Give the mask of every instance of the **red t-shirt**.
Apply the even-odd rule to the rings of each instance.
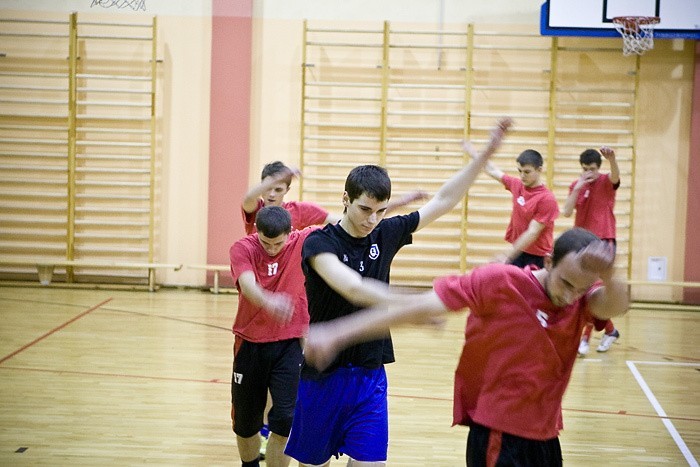
[[[591,317],[585,296],[573,304],[565,307],[554,306],[529,266],[523,269],[506,264],[490,264],[475,269],[471,274],[451,276],[435,279],[434,290],[449,310],[457,311],[468,307],[471,311],[467,319],[464,346],[455,375],[454,394],[454,424],[467,425],[474,422],[496,430],[533,440],[546,440],[556,437],[562,427],[561,404],[576,359],[581,330]]]
[[[250,342],[262,343],[302,337],[308,329],[309,321],[308,307],[304,284],[304,277],[301,267],[301,251],[304,240],[316,228],[308,228],[300,231],[292,231],[285,246],[276,256],[272,257],[267,254],[260,243],[257,234],[247,236],[235,243],[230,249],[231,268],[233,279],[239,291],[238,309],[233,327],[233,333]],[[283,292],[293,297],[295,308],[292,319],[289,323],[283,324],[276,321],[264,310],[254,305],[241,293],[238,279],[244,271],[253,271],[257,282],[262,288],[274,292]]]
[[[317,225],[323,224],[328,216],[328,212],[319,205],[311,202],[292,201],[288,202],[283,202],[281,206],[291,214],[292,230],[301,230],[307,227]],[[255,220],[257,213],[264,205],[264,201],[259,198],[257,207],[253,213],[248,213],[241,209],[243,216],[245,230],[247,235],[257,232],[255,225]]]
[[[513,205],[511,218],[505,234],[505,240],[512,244],[525,232],[533,219],[546,226],[535,241],[522,251],[537,256],[544,256],[550,253],[553,247],[553,236],[554,222],[559,214],[559,207],[553,194],[546,186],[542,185],[532,188],[526,188],[519,178],[504,174],[501,180],[506,189],[512,193]]]
[[[600,174],[596,179],[582,188],[579,193],[576,202],[575,226],[584,228],[589,230],[603,239],[616,239],[616,220],[614,214],[615,196],[619,183],[614,185],[611,181],[608,174]],[[569,188],[569,193],[571,193],[577,181],[574,181]]]

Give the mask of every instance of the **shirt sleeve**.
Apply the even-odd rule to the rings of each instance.
[[[255,220],[257,213],[263,206],[263,201],[258,199],[258,204],[256,208],[252,213],[247,213],[241,206],[241,211],[243,219],[246,235],[249,235],[255,232]]]
[[[229,252],[232,277],[235,283],[237,283],[238,279],[243,272],[248,271],[255,271],[253,260],[250,249],[247,245],[251,236],[248,236],[238,241],[232,245]]]
[[[514,177],[504,174],[501,179],[501,181],[504,186],[506,190],[512,193],[516,185],[520,180]]]
[[[479,314],[483,308],[479,291],[482,278],[482,269],[476,267],[471,274],[465,275],[453,275],[437,278],[434,282],[434,290],[445,306],[452,311],[459,311],[469,307],[472,313]]]
[[[606,177],[608,181],[612,191],[615,191],[620,187],[621,183],[621,177],[620,180],[616,183],[612,183],[611,179],[610,178],[611,174],[609,172]]]
[[[298,207],[301,214],[300,218],[303,225],[295,226],[296,228],[301,229],[311,226],[324,224],[329,214],[327,210],[326,210],[316,203],[308,202],[299,202]]]
[[[323,229],[311,231],[304,241],[302,249],[302,267],[306,273],[309,259],[322,253],[331,253],[336,254],[335,244],[334,243],[326,232],[326,229],[334,227],[332,226],[327,226]]]

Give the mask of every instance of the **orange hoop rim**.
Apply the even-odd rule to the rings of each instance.
[[[620,16],[612,18],[612,22],[619,25],[629,28],[637,29],[638,27],[658,24],[660,22],[660,18],[656,16]]]

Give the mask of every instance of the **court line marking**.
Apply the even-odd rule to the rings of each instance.
[[[6,356],[0,359],[0,364],[1,364],[44,339],[48,337],[95,310],[105,304],[111,301],[114,297],[110,297],[102,302],[89,308],[76,316],[55,328],[49,331]]]
[[[632,373],[640,387],[655,410],[661,419],[667,430],[675,442],[688,463],[692,467],[698,467],[698,462],[693,455],[671,421],[668,417],[634,363],[658,365],[668,364],[672,366],[697,366],[699,364],[674,362],[660,362],[626,361],[628,367]]]
[[[93,372],[73,370],[45,369],[43,368],[4,366],[0,370],[14,370],[49,373],[65,375],[74,375],[97,376],[151,380],[162,381],[176,381],[185,382],[208,383],[225,384],[230,385],[230,380],[223,380],[215,378],[209,379],[201,379],[174,377],[146,375],[130,374],[124,373]]]

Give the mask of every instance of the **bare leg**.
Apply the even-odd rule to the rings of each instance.
[[[257,433],[251,437],[246,438],[236,435],[239,454],[243,462],[249,462],[254,460],[258,458],[259,454],[260,446],[260,435]]]
[[[276,434],[271,432],[269,436],[265,458],[265,462],[268,467],[288,467],[292,458],[284,454],[284,450],[288,438]]]

